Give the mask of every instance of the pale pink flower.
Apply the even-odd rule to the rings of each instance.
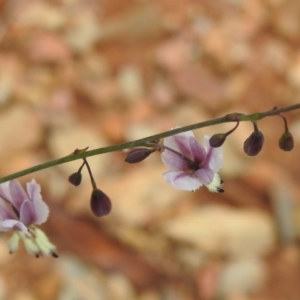
[[[163,174],[167,182],[171,184],[175,189],[193,191],[204,185],[212,192],[224,192],[220,187],[222,182],[218,174],[218,172],[221,167],[223,159],[223,153],[221,148],[212,148],[209,143],[209,137],[204,135],[204,147],[196,140],[192,131],[181,133],[165,138],[164,143],[165,148],[161,156],[163,162],[169,169],[169,171]]]
[[[50,255],[57,256],[54,251],[55,247],[54,245],[50,243],[46,235],[34,225],[39,225],[43,223],[47,220],[49,213],[49,209],[46,203],[42,199],[40,192],[40,185],[33,179],[31,182],[27,183],[26,192],[22,187],[18,181],[14,180],[0,184],[0,231],[15,231],[15,232],[9,242],[10,253],[13,253],[18,248],[19,240],[22,239],[28,252],[37,256],[42,255]]]

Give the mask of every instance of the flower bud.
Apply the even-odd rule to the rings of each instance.
[[[135,149],[129,152],[125,160],[125,162],[132,163],[137,163],[143,160],[149,156],[149,155],[155,151],[156,150],[144,148],[139,148],[141,149]]]
[[[101,217],[106,215],[110,213],[112,205],[109,197],[99,189],[94,189],[91,196],[90,204],[92,212],[98,217]]]
[[[80,172],[76,172],[72,174],[71,174],[68,179],[70,183],[74,185],[75,186],[76,186],[80,185],[82,178],[82,174]]]
[[[294,145],[294,141],[293,137],[289,131],[285,131],[287,132],[284,132],[279,140],[279,147],[284,151],[291,151],[293,149]]]
[[[261,131],[257,130],[255,130],[246,140],[244,143],[244,152],[248,155],[250,156],[254,156],[258,154],[261,150],[263,146],[264,141],[264,137]]]
[[[232,129],[225,133],[219,133],[212,136],[209,141],[211,147],[216,148],[222,146],[226,139],[228,135],[229,135],[236,130],[239,125],[239,123],[240,121],[236,118],[241,114],[235,113],[225,116],[230,120],[235,120],[236,122],[236,124]]]
[[[216,148],[222,146],[226,139],[227,135],[228,134],[218,133],[220,134],[215,134],[209,139],[209,143],[211,147]]]

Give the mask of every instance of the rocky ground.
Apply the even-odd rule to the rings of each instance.
[[[181,126],[208,120],[232,112],[251,113],[299,103],[300,85],[300,2],[296,0],[200,0],[137,0],[133,1],[111,0],[60,0],[50,1],[18,0],[1,0],[0,8],[0,177],[28,167],[67,155],[77,148],[97,148],[141,138],[167,130],[176,125]],[[110,196],[113,206],[111,214],[103,218],[96,218],[90,210],[89,201],[92,189],[86,171],[81,185],[77,188],[69,184],[67,178],[80,167],[81,161],[76,161],[19,178],[23,184],[33,177],[42,185],[43,197],[51,209],[49,221],[42,226],[57,246],[58,259],[30,257],[23,249],[12,255],[8,254],[7,243],[10,233],[0,235],[0,299],[17,300],[37,299],[82,300],[214,300],[295,300],[300,298],[300,261],[299,244],[300,226],[299,185],[300,113],[296,111],[285,114],[295,141],[295,150],[286,153],[279,149],[278,142],[284,128],[281,118],[273,117],[261,120],[258,126],[265,136],[264,148],[257,157],[248,157],[243,151],[243,142],[252,133],[252,124],[244,123],[227,139],[224,148],[224,165],[221,171],[225,194],[210,193],[204,188],[193,193],[174,190],[165,183],[162,173],[166,171],[157,152],[136,166],[124,163],[125,154],[121,152],[90,157],[89,161],[99,188]],[[232,123],[197,130],[195,134],[202,142],[203,136],[230,130]]]

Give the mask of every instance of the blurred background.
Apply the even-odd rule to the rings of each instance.
[[[300,2],[296,0],[153,0],[124,1],[120,0],[52,0],[0,0],[0,177],[66,155],[79,148],[93,149],[145,137],[171,128],[208,120],[232,112],[251,113],[294,104],[300,100]],[[221,171],[225,192],[221,194],[210,193],[204,188],[193,193],[174,190],[165,181],[161,174],[167,170],[156,153],[137,165],[126,165],[123,152],[105,154],[88,159],[99,188],[112,198],[113,209],[109,216],[98,218],[91,213],[89,203],[92,187],[85,169],[82,183],[78,188],[68,184],[68,176],[81,166],[80,160],[19,178],[23,185],[33,177],[42,185],[43,198],[51,208],[49,220],[42,227],[56,245],[59,258],[36,258],[27,254],[22,246],[13,256],[8,253],[7,242],[11,233],[0,235],[0,299],[25,300],[37,299],[82,300],[220,300],[287,300],[300,299],[300,273],[299,238],[300,231],[299,180],[300,119],[298,110],[285,114],[296,143],[292,152],[282,152],[277,145],[284,128],[282,118],[274,117],[261,120],[258,126],[265,136],[264,148],[257,157],[248,157],[243,152],[243,143],[253,130],[252,124],[244,123],[226,140],[224,147],[224,165]],[[202,143],[203,136],[228,131],[234,124],[225,124],[198,130],[194,133]]]

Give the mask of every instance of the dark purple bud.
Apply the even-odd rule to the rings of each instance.
[[[237,119],[238,115],[240,115],[242,114],[234,113],[226,116],[229,120],[233,120],[237,121],[235,126],[232,129],[225,133],[221,133],[215,134],[210,138],[209,142],[211,147],[216,148],[222,146],[226,139],[228,135],[229,135],[236,130],[239,125],[239,120]]]
[[[125,162],[132,163],[137,163],[143,160],[149,156],[149,155],[155,151],[154,149],[141,148],[139,149],[135,149],[129,152],[125,160]]]
[[[264,141],[264,137],[262,133],[262,132],[257,129],[248,137],[244,143],[244,151],[247,155],[252,156],[254,156],[258,154],[261,150],[263,146]]]
[[[112,206],[111,202],[109,197],[99,189],[94,189],[91,196],[90,204],[92,212],[98,217],[101,217],[106,215],[110,213]]]
[[[227,135],[227,134],[220,133],[218,134],[214,134],[209,140],[210,146],[214,148],[216,148],[222,146],[226,139]]]
[[[74,185],[75,186],[76,186],[80,185],[82,178],[82,174],[80,172],[76,172],[72,174],[71,174],[68,179],[70,183]]]
[[[293,149],[294,145],[294,141],[293,137],[289,131],[287,131],[283,133],[279,141],[279,147],[284,151],[291,151]]]

